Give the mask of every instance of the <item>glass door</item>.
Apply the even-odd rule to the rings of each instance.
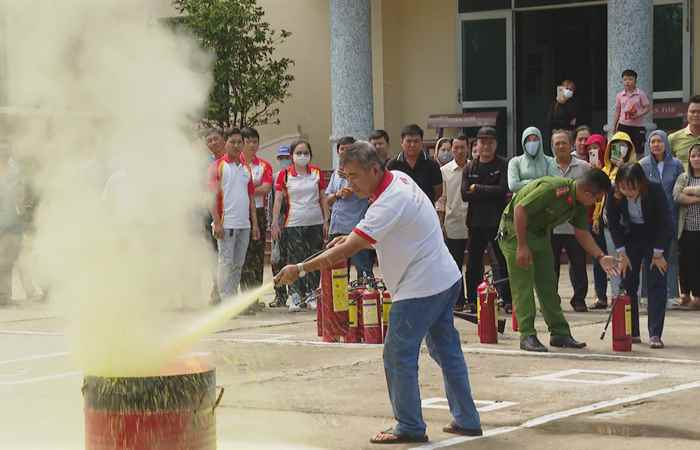
[[[458,97],[462,111],[498,111],[504,115],[506,125],[498,130],[500,136],[499,143],[499,153],[505,156],[513,155],[513,98],[512,17],[510,10],[462,14],[458,16],[459,43],[458,47],[459,75]]]

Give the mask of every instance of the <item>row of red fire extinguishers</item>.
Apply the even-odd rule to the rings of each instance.
[[[320,300],[317,310],[317,327],[318,335],[325,342],[334,342],[380,344],[384,342],[388,328],[392,301],[390,293],[381,279],[370,277],[362,277],[351,283],[347,264],[343,262],[328,270],[322,271],[321,276]],[[509,281],[507,279],[493,281],[491,274],[487,272],[482,283],[478,287],[477,313],[454,312],[454,316],[477,325],[477,334],[481,344],[497,344],[499,333],[503,334],[505,330],[506,320],[498,318],[498,292],[495,285]],[[623,293],[613,299],[610,313],[600,339],[604,339],[608,327],[612,322],[612,342],[613,352],[630,352],[632,347],[631,330],[631,301],[629,295]],[[512,331],[517,332],[519,328],[514,307],[511,318]]]

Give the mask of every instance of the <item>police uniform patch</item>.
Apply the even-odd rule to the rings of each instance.
[[[559,198],[569,193],[570,189],[570,187],[561,187],[556,189],[556,197]]]

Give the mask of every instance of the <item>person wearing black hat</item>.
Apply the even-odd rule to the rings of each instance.
[[[496,154],[497,144],[497,131],[491,127],[482,127],[477,134],[476,148],[480,157],[469,162],[463,173],[461,190],[463,201],[468,202],[467,225],[469,230],[468,259],[467,300],[471,308],[475,309],[477,297],[477,288],[483,277],[484,267],[483,258],[484,252],[490,244],[493,250],[498,268],[497,278],[504,279],[508,277],[505,259],[496,241],[501,216],[509,197],[507,174],[507,161]],[[510,311],[512,303],[509,283],[505,282],[497,286],[506,310]]]

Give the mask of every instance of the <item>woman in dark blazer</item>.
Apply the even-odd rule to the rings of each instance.
[[[661,185],[648,181],[639,163],[627,163],[620,167],[617,174],[614,197],[608,206],[607,215],[614,244],[619,251],[624,278],[623,286],[631,298],[632,326],[632,336],[634,342],[640,343],[638,290],[640,279],[640,269],[646,270],[648,284],[648,320],[649,342],[651,348],[663,348],[662,336],[667,298],[666,283],[667,264],[665,255],[669,250],[674,231],[671,210]],[[650,266],[641,268],[644,259],[651,262]]]

